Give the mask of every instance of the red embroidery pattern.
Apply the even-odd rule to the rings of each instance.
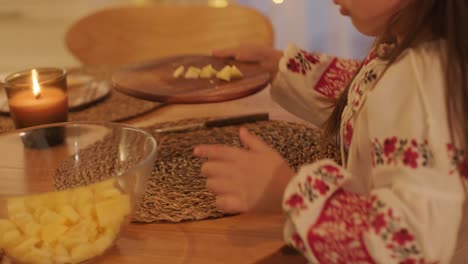
[[[424,259],[414,236],[406,227],[402,225],[400,218],[395,215],[393,209],[378,199],[374,196],[370,198],[373,200],[371,212],[370,211],[371,219],[371,230],[383,240],[386,244],[386,248],[391,252],[390,257],[394,259],[396,263],[402,264],[403,263],[418,263],[423,264],[436,263],[438,262],[430,262]]]
[[[286,199],[285,204],[287,209],[296,211],[296,213],[302,210],[307,209],[306,198],[309,202],[313,202],[316,199],[321,196],[326,196],[330,191],[332,186],[339,186],[340,180],[344,179],[344,175],[341,172],[339,168],[333,165],[328,165],[328,164],[319,167],[314,173],[314,176],[307,176],[305,182],[299,182],[298,185],[299,192],[291,195]]]
[[[305,252],[306,250],[305,245],[302,239],[298,233],[294,233],[291,238],[293,245],[295,248],[302,252]]]
[[[349,148],[351,144],[353,133],[353,127],[350,121],[349,120],[346,124],[344,134],[344,142],[346,147]]]
[[[287,68],[291,71],[296,73],[300,73],[304,75],[306,74],[306,72],[312,69],[311,65],[320,63],[319,57],[317,55],[301,50],[294,57],[289,59],[287,64]]]
[[[290,71],[297,73],[301,71],[300,65],[295,59],[291,58],[290,58],[288,62],[287,67]]]
[[[363,242],[362,235],[363,231],[368,230],[369,214],[372,203],[367,199],[359,195],[337,191],[325,204],[321,214],[317,222],[309,229],[307,239],[310,247],[314,255],[320,263],[374,263]]]
[[[457,172],[461,175],[460,176],[468,180],[468,162],[465,158],[465,154],[464,150],[462,150],[455,148],[453,144],[449,143],[447,146],[449,157],[452,163],[452,169],[450,170],[450,174],[455,174],[453,173]]]
[[[302,196],[296,193],[292,195],[287,199],[285,203],[290,208],[306,209],[307,208],[304,202],[304,200]]]
[[[366,66],[375,59],[377,58],[377,54],[374,48],[367,56],[363,63],[363,66]]]
[[[333,99],[337,99],[352,79],[355,73],[359,66],[359,62],[352,60],[346,60],[334,58],[328,67],[322,75],[317,83],[314,88],[318,92],[328,98]]]
[[[428,146],[427,140],[421,143],[415,140],[399,139],[396,137],[386,138],[383,142],[376,139],[372,142],[372,163],[374,167],[378,165],[397,165],[402,164],[405,166],[415,169],[419,167],[425,167],[432,166],[434,160],[433,155]]]
[[[430,263],[423,258],[415,239],[415,236],[408,231],[401,223],[400,218],[396,217],[392,209],[388,207],[375,196],[368,197],[346,192],[339,190],[325,203],[322,213],[316,223],[308,230],[307,241],[314,255],[320,263],[375,263],[368,251],[365,245],[363,237],[366,232],[373,232],[385,242],[390,257],[394,259],[396,263],[415,263],[426,264]]]
[[[348,92],[348,101],[346,106],[343,112],[341,126],[345,129],[340,136],[341,143],[343,141],[345,159],[347,159],[349,148],[351,144],[353,133],[353,127],[354,117],[359,110],[363,105],[365,101],[366,95],[368,90],[371,89],[378,78],[377,70],[377,66],[366,66],[375,58],[375,54],[370,53],[366,60],[362,69],[360,70],[363,72],[358,74],[358,79],[353,80],[353,81]]]
[[[371,68],[371,69],[366,70],[362,79],[357,82],[354,82],[349,92],[349,100],[348,104],[351,108],[354,114],[362,105],[362,103],[364,96],[364,89],[368,90],[367,89],[369,86],[371,84],[377,80],[378,76],[375,70]]]

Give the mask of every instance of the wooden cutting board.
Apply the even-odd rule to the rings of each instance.
[[[167,103],[205,103],[227,101],[247,96],[263,89],[270,82],[271,78],[270,74],[267,70],[256,63],[241,62],[228,59],[223,59],[202,55],[187,55],[160,59],[124,69],[115,73],[112,78],[113,84],[116,89],[126,94],[142,99]],[[178,66],[182,65],[186,68],[192,66],[201,68],[210,64],[218,71],[227,65],[234,65],[239,68],[243,74],[243,78],[227,82],[214,77],[210,79],[186,79],[182,76],[178,78],[173,78],[173,73]]]

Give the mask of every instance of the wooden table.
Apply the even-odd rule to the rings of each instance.
[[[198,263],[202,264],[219,263],[255,263],[259,264],[282,263],[306,263],[305,259],[293,250],[284,248],[285,244],[282,237],[285,216],[279,213],[264,215],[246,214],[216,219],[177,223],[162,223],[140,224],[133,223],[126,227],[116,245],[94,263],[132,264],[149,263]],[[203,117],[217,115],[232,115],[262,111],[269,111],[274,119],[295,120],[292,116],[278,107],[271,101],[268,91],[264,91],[243,99],[223,103],[196,105],[170,105],[156,111],[138,119],[126,122],[135,125],[143,125],[183,118]],[[34,186],[33,189],[49,188],[50,184],[47,180],[52,172],[39,170],[47,162],[51,161],[46,158],[42,160],[34,149],[26,153],[24,159],[31,159],[31,170],[25,174],[35,177],[44,177],[44,181],[37,181],[47,187]],[[23,152],[23,148],[9,149],[9,155],[2,155],[2,161],[11,166],[15,167],[17,151]],[[12,190],[27,188],[32,186],[17,185],[17,181],[8,181],[8,177],[3,177],[2,186]],[[67,148],[58,148],[54,155],[67,156]],[[4,208],[0,208],[0,216],[5,214]],[[0,195],[0,204],[4,202]],[[51,159],[55,162],[61,159]],[[12,157],[10,162],[7,157]],[[11,174],[12,178],[17,174]]]
[[[262,112],[269,112],[271,120],[281,120],[312,125],[291,114],[282,108],[270,98],[269,86],[259,92],[247,97],[235,100],[223,102],[206,104],[189,104],[171,105],[165,106],[157,110],[150,113],[128,121],[128,124],[139,126],[147,126],[159,122],[173,121],[179,119],[218,116],[226,116]]]
[[[196,263],[202,264],[213,263],[255,263],[259,264],[290,263],[306,263],[304,258],[291,250],[283,248],[284,244],[282,240],[282,227],[285,218],[281,215],[251,215],[247,214],[232,217],[174,224],[166,223],[140,224],[131,224],[126,230],[118,241],[116,246],[96,263],[112,263],[116,264],[125,263]]]
[[[204,263],[306,263],[304,258],[296,253],[281,248],[285,245],[282,238],[283,226],[285,217],[281,214],[271,215],[253,215],[247,214],[235,216],[201,221],[176,223],[131,224],[113,249],[96,263]],[[126,123],[141,126],[178,119],[199,117],[231,115],[264,111],[270,112],[271,119],[301,122],[300,120],[283,110],[270,99],[268,88],[256,94],[242,99],[220,103],[193,105],[171,105],[155,111],[145,116],[132,120]]]

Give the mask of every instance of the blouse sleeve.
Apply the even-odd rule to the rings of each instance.
[[[464,176],[456,165],[450,170],[456,148],[449,141],[444,105],[442,76],[421,75],[414,71],[422,71],[426,68],[428,73],[437,72],[437,62],[427,61],[422,65],[414,65],[414,60],[406,59],[389,68],[372,92],[368,94],[366,108],[361,113],[368,120],[367,129],[371,148],[367,151],[373,163],[370,175],[373,188],[368,195],[357,194],[342,187],[352,177],[350,173],[331,160],[323,160],[303,167],[287,187],[284,198],[284,209],[289,216],[285,229],[285,239],[299,250],[313,263],[367,263],[410,264],[449,263],[454,253],[465,201]]]
[[[284,55],[280,61],[278,74],[272,85],[271,94],[272,98],[284,108],[293,114],[318,126],[322,126],[331,113],[334,102],[339,97],[354,75],[360,64],[358,60],[348,60],[317,53],[310,53],[300,49],[293,45],[291,45],[284,51]]]

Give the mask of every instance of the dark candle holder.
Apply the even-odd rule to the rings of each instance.
[[[63,144],[65,140],[65,131],[63,127],[53,127],[49,128],[41,128],[31,131],[25,132],[20,135],[24,145],[28,148],[39,149],[44,149],[52,147]]]

